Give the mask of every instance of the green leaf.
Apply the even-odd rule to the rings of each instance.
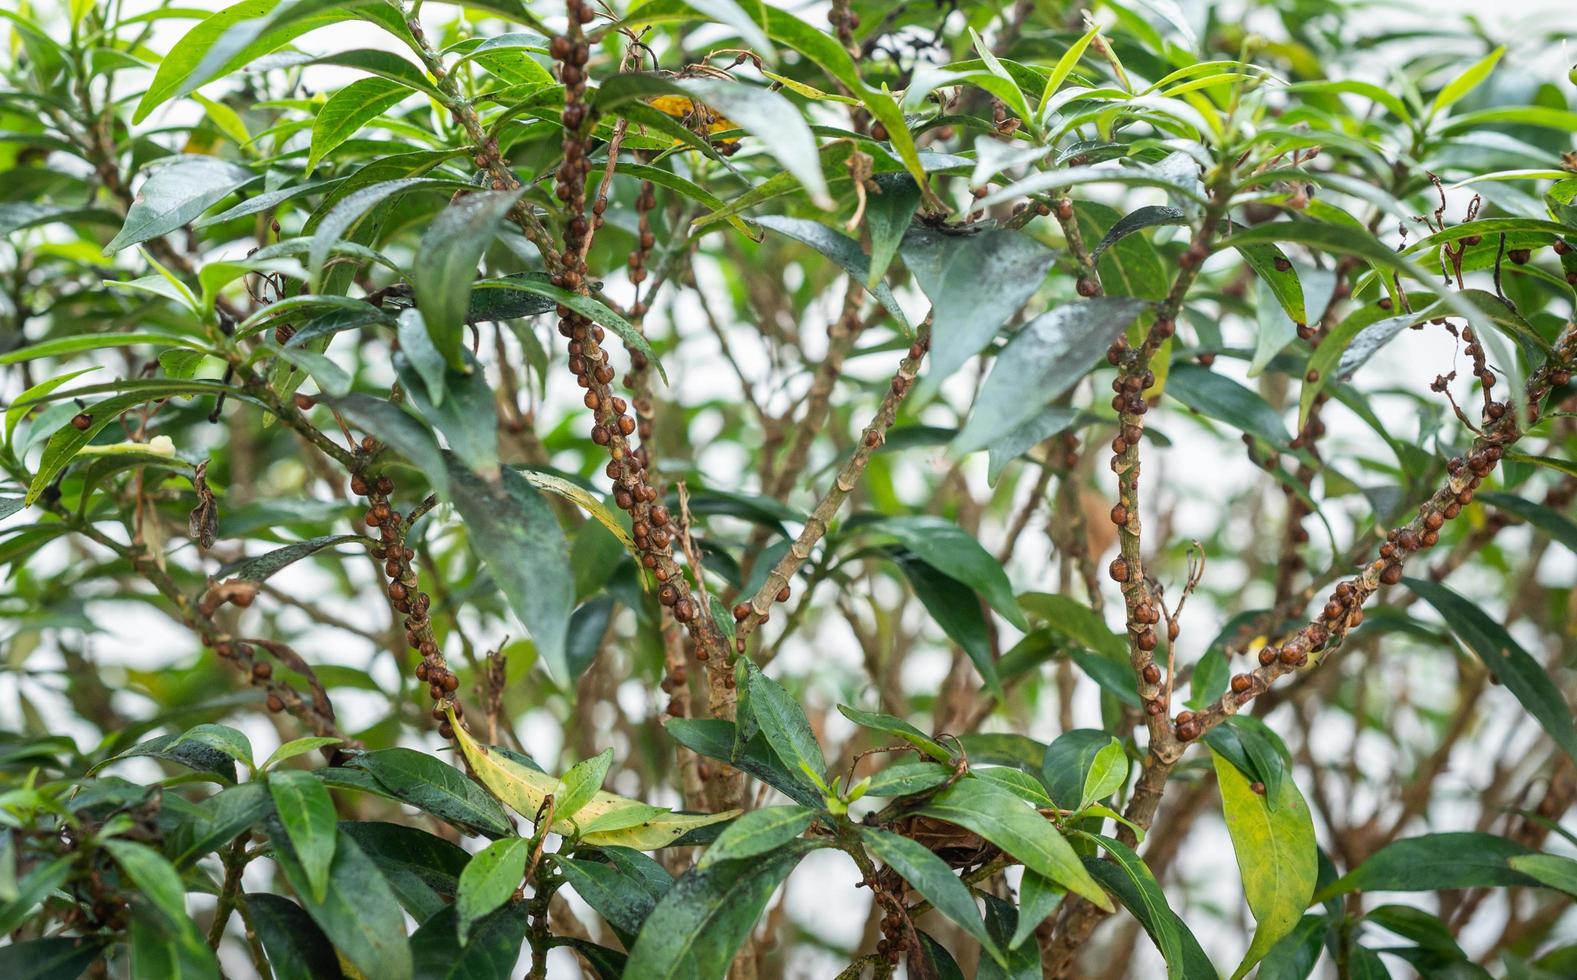
[[[541,658],[558,681],[569,681],[565,653],[568,624],[574,605],[573,574],[563,533],[549,506],[521,475],[510,469],[502,468],[498,484],[491,484],[451,458],[448,473],[451,496],[467,527],[471,547],[482,559],[517,616],[530,632]]]
[[[1472,91],[1489,76],[1505,52],[1505,46],[1498,46],[1487,56],[1470,66],[1448,84],[1442,88],[1433,101],[1428,114],[1431,118],[1462,99]]]
[[[335,737],[321,736],[308,736],[295,739],[280,745],[259,769],[266,770],[281,762],[327,746],[343,744],[343,739]]]
[[[981,943],[983,950],[1000,964],[1007,962],[1005,956],[988,933],[969,887],[962,882],[949,865],[920,842],[877,828],[860,826],[860,838],[875,856],[896,872],[940,912]]]
[[[721,862],[706,868],[694,868],[677,881],[646,918],[629,956],[626,975],[651,980],[723,976],[739,947],[764,910],[772,894],[807,851],[819,845],[806,841],[795,843],[761,859]]]
[[[318,109],[313,121],[310,150],[303,175],[309,175],[324,158],[364,126],[411,95],[411,89],[402,83],[377,76],[355,80],[335,93]]]
[[[183,935],[176,932],[167,921],[152,912],[139,901],[132,904],[129,936],[131,980],[216,980],[221,975],[213,951],[195,935]],[[188,922],[187,934],[195,933],[195,924]]]
[[[1408,326],[1426,319],[1428,312],[1387,317],[1384,311],[1374,304],[1367,304],[1356,309],[1335,326],[1310,356],[1301,389],[1299,408],[1299,431],[1306,425],[1318,394],[1334,381],[1349,378],[1375,353]]]
[[[111,838],[102,842],[102,846],[109,852],[136,888],[138,893],[167,918],[172,929],[184,927],[196,933],[187,911],[185,898],[186,888],[178,872],[161,854],[146,845],[127,840]]]
[[[207,348],[196,338],[172,334],[138,332],[134,333],[101,333],[73,335],[27,345],[0,356],[0,365],[7,365],[47,357],[55,357],[84,351],[144,344],[173,345],[200,350]],[[16,402],[27,402],[29,398],[21,395]],[[48,392],[30,393],[32,397],[40,396]]]
[[[366,545],[367,539],[354,534],[320,536],[275,549],[258,556],[234,561],[220,567],[210,579],[215,582],[232,579],[254,582],[262,582],[295,562],[332,547],[343,544]]]
[[[669,380],[661,362],[643,334],[621,316],[591,297],[568,291],[528,275],[510,280],[513,285],[524,291],[533,293],[552,299],[555,305],[564,305],[616,334],[628,348],[641,352],[655,366],[665,383]]]
[[[458,880],[469,860],[467,852],[456,844],[415,827],[383,822],[363,822],[345,821],[339,826],[347,838],[355,842],[384,878],[395,899],[404,910],[419,921],[429,917],[446,903],[458,891]]]
[[[1314,903],[1324,902],[1352,891],[1430,891],[1479,887],[1524,886],[1536,884],[1538,880],[1511,866],[1512,859],[1536,853],[1520,844],[1491,834],[1471,832],[1452,832],[1426,835],[1395,841],[1372,855],[1360,866],[1319,891],[1314,897]]]
[[[819,744],[801,707],[776,681],[768,677],[747,658],[740,658],[741,685],[748,695],[749,710],[769,744],[789,769],[805,768],[821,779],[826,775],[826,762]]]
[[[161,167],[143,182],[119,232],[104,248],[104,255],[113,254],[125,248],[174,231],[193,221],[218,202],[258,177],[246,168],[207,155],[188,155]]]
[[[1489,617],[1478,604],[1471,602],[1437,582],[1406,578],[1404,584],[1436,609],[1456,636],[1477,654],[1498,681],[1505,685],[1561,748],[1572,758],[1577,759],[1577,727],[1565,698],[1538,662],[1521,647],[1501,625]]]
[[[978,977],[982,980],[1039,980],[1042,976],[1041,952],[1038,944],[1028,944],[1004,953],[1004,962],[1000,963],[989,957],[980,960]],[[988,893],[982,896],[985,902],[985,924],[995,948],[1005,950],[1010,939],[1018,929],[1019,911],[1010,903]]]
[[[922,195],[913,177],[906,173],[887,173],[873,176],[878,193],[868,194],[866,202],[865,224],[870,236],[871,248],[866,286],[873,289],[883,279],[919,205]]]
[[[34,908],[71,877],[76,855],[64,855],[34,867],[18,885],[9,901],[0,906],[0,933],[9,934],[22,925]]]
[[[1058,807],[1069,810],[1079,810],[1088,804],[1083,795],[1091,782],[1097,757],[1115,741],[1108,733],[1093,729],[1074,729],[1060,735],[1047,747],[1041,769],[1042,778],[1052,799]]]
[[[1126,784],[1129,770],[1129,761],[1121,742],[1112,737],[1094,756],[1084,782],[1079,809],[1086,807],[1115,793]]]
[[[817,816],[815,812],[803,806],[790,805],[771,807],[748,812],[731,822],[696,863],[698,867],[705,868],[721,862],[753,857],[770,852],[800,836]]]
[[[1248,265],[1253,268],[1258,278],[1258,285],[1268,291],[1290,319],[1296,323],[1307,323],[1310,315],[1306,308],[1304,292],[1297,270],[1280,248],[1270,243],[1237,246],[1237,250]]]
[[[1530,876],[1546,886],[1560,890],[1570,895],[1577,896],[1577,862],[1570,858],[1548,854],[1530,854],[1510,858],[1507,863],[1514,870]]]
[[[504,905],[517,888],[521,886],[532,844],[529,840],[516,837],[496,841],[473,857],[460,875],[455,902],[460,943],[465,943],[472,925],[479,919]]]
[[[1324,951],[1324,940],[1330,923],[1323,915],[1307,914],[1292,931],[1267,952],[1258,967],[1257,980],[1306,980],[1312,974]]]
[[[514,206],[524,189],[509,191],[480,191],[459,197],[434,218],[423,234],[411,276],[417,304],[433,343],[453,369],[460,371],[469,370],[461,355],[464,348],[464,328],[477,266],[496,233],[498,224]]]
[[[808,807],[819,808],[823,806],[823,796],[798,769],[790,771],[767,744],[765,738],[758,734],[748,740],[735,752],[736,730],[735,723],[719,719],[696,719],[678,718],[667,721],[663,727],[681,745],[703,756],[727,763],[785,794],[791,799]]]
[[[103,937],[82,936],[66,937],[58,936],[12,943],[0,949],[0,974],[12,980],[76,980],[102,955],[106,944]]]
[[[918,794],[941,785],[953,776],[953,768],[930,762],[910,762],[890,765],[871,776],[865,795],[876,797],[893,798]]]
[[[336,839],[324,900],[314,899],[309,879],[286,834],[270,832],[275,858],[308,914],[345,958],[365,975],[386,980],[411,980],[413,970],[402,910],[382,873],[353,838],[341,828]]]
[[[1170,276],[1154,246],[1142,237],[1134,237],[1132,233],[1154,224],[1180,223],[1186,219],[1159,220],[1158,216],[1181,214],[1177,209],[1159,206],[1145,208],[1121,217],[1115,209],[1091,202],[1079,202],[1075,207],[1075,218],[1086,241],[1099,237],[1099,242],[1091,253],[1104,291],[1110,296],[1124,296],[1159,301],[1164,298],[1170,287]]]
[[[366,395],[353,393],[342,398],[327,400],[352,424],[366,431],[413,464],[442,496],[449,496],[448,464],[431,432],[408,412],[387,400]]]
[[[343,974],[332,944],[306,912],[293,902],[280,896],[266,893],[250,893],[246,899],[251,918],[268,956],[268,961],[276,980],[340,980]]]
[[[904,236],[899,252],[921,290],[931,301],[932,343],[926,375],[928,385],[938,383],[952,374],[991,341],[1003,324],[1019,311],[1041,284],[1056,254],[1023,232],[999,229],[955,237],[915,225]]]
[[[272,802],[262,780],[227,787],[198,804],[190,822],[183,824],[180,831],[166,842],[165,851],[180,870],[190,867],[195,861],[233,841],[238,834],[251,829],[272,812]]]
[[[838,705],[838,711],[855,724],[865,728],[897,736],[944,765],[952,766],[953,755],[939,743],[905,720],[891,715],[877,712],[870,712],[844,705]]]
[[[324,785],[309,772],[298,770],[282,770],[269,773],[267,784],[279,819],[301,864],[313,900],[320,904],[326,901],[330,869],[338,837],[337,816],[333,801]]]
[[[1252,943],[1232,977],[1242,977],[1283,937],[1296,927],[1313,896],[1318,870],[1312,817],[1293,780],[1284,780],[1275,807],[1252,790],[1249,779],[1223,757],[1212,752],[1225,818],[1242,877],[1247,901],[1257,923]]]
[[[942,791],[917,812],[970,830],[994,844],[1029,868],[1086,898],[1100,908],[1111,911],[1111,901],[1088,873],[1069,844],[1047,820],[1008,790],[988,781],[966,777]]]
[[[1278,447],[1285,447],[1291,439],[1279,413],[1256,393],[1237,382],[1200,365],[1184,362],[1173,365],[1167,381],[1166,393],[1196,412],[1222,422]]]
[[[1049,402],[1063,395],[1093,368],[1103,353],[1149,305],[1142,299],[1102,297],[1063,305],[1034,319],[1014,334],[996,358],[991,373],[982,384],[966,424],[950,448],[957,453],[968,453],[988,446],[1036,417]]]
[[[762,4],[767,33],[772,39],[801,53],[806,59],[840,82],[860,99],[869,113],[887,129],[889,141],[916,182],[924,185],[925,171],[903,113],[895,100],[885,89],[876,90],[865,84],[851,55],[835,38],[801,20],[789,12],[769,4]]]
[[[755,219],[756,224],[807,245],[846,270],[855,281],[868,288],[899,325],[907,332],[912,328],[888,285],[879,282],[873,286],[868,285],[871,279],[871,263],[856,241],[816,221],[782,216],[764,216]]]
[[[519,958],[529,925],[524,904],[513,904],[482,919],[473,926],[463,944],[457,928],[456,906],[446,906],[429,917],[410,939],[417,977],[435,980],[490,980],[509,976]]]
[[[1038,926],[1054,912],[1061,900],[1063,893],[1050,879],[1026,867],[1022,877],[1019,890],[1019,914],[1015,929],[1006,945],[1009,950],[1015,950],[1022,946],[1033,934]]]
[[[630,873],[615,863],[603,863],[582,859],[559,858],[556,863],[568,883],[582,899],[612,925],[623,941],[633,941],[642,924],[671,884],[671,880],[659,890],[636,874]]]
[[[1103,836],[1079,832],[1079,836],[1098,844],[1110,855],[1112,861],[1100,861],[1091,856],[1083,859],[1087,868],[1138,920],[1166,962],[1168,977],[1190,980],[1216,980],[1217,972],[1189,929],[1170,907],[1163,892],[1153,874],[1136,853],[1120,842]]]
[[[217,748],[213,743],[197,739],[187,739],[184,733],[159,736],[139,744],[98,764],[90,773],[123,759],[137,757],[151,757],[180,764],[195,770],[211,773],[227,783],[234,783],[236,779],[235,757],[228,748]]]
[[[950,521],[930,515],[907,515],[880,518],[861,525],[863,530],[892,536],[922,561],[948,577],[956,579],[971,587],[1008,621],[1023,630],[1028,627],[1015,599],[1011,584],[1002,566],[967,532]]]
[[[154,77],[131,118],[134,123],[144,120],[153,109],[170,99],[187,94],[213,78],[227,74],[317,28],[353,17],[351,13],[330,8],[310,17],[295,20],[270,32],[255,34],[240,25],[266,16],[279,6],[279,0],[244,0],[206,18],[183,36],[160,62]],[[246,30],[246,41],[239,45],[229,44],[215,53],[215,46],[226,36],[238,37]]]
[[[88,427],[79,429],[74,425],[64,425],[54,433],[46,444],[24,500],[26,507],[36,503],[40,495],[71,462],[79,452],[105,428],[116,421],[125,412],[144,403],[189,390],[189,384],[171,383],[152,388],[142,388],[118,395],[114,395],[87,406],[84,410],[89,419]]]
[[[613,760],[613,749],[607,749],[598,755],[572,766],[562,777],[561,788],[555,800],[555,814],[557,819],[572,820],[600,789]]]
[[[593,107],[606,113],[625,103],[654,95],[677,94],[699,101],[763,142],[775,159],[803,185],[814,203],[824,209],[831,209],[833,204],[826,187],[815,137],[797,108],[785,97],[767,89],[730,80],[715,78],[676,79],[649,73],[626,73],[613,76],[599,88],[593,99]]]
[[[1477,494],[1477,500],[1518,517],[1572,551],[1577,553],[1577,523],[1549,507],[1510,494],[1485,492]]]
[[[173,750],[181,743],[194,743],[208,747],[252,768],[252,748],[249,740],[245,734],[235,728],[218,724],[200,724],[182,733],[175,742],[164,749],[167,753]]]
[[[443,434],[452,453],[473,472],[490,482],[496,481],[498,468],[498,422],[494,393],[487,383],[483,371],[467,351],[460,354],[467,370],[457,371],[447,367],[434,353],[432,366],[438,373],[436,388],[444,393],[441,403],[432,397],[433,385],[423,381],[422,368],[412,360],[418,353],[406,342],[408,319],[420,321],[422,315],[409,309],[401,315],[402,350],[393,358],[396,371],[417,414]]]
[[[426,94],[437,101],[444,98],[438,88],[431,83],[421,69],[408,60],[390,51],[364,48],[343,51],[313,59],[309,64],[320,65],[330,65],[363,71],[401,85],[409,90]]]
[[[479,832],[495,837],[511,834],[513,830],[510,820],[497,800],[461,771],[425,753],[405,748],[392,748],[353,756],[348,765],[371,773],[395,798],[466,830]]]
[[[967,585],[943,573],[905,550],[894,556],[899,567],[910,582],[917,598],[947,635],[966,652],[993,693],[1000,693],[1002,689],[997,669],[988,625],[978,597]]]
[[[316,293],[322,282],[323,265],[347,231],[359,222],[369,211],[395,195],[419,190],[454,192],[458,190],[471,190],[470,186],[453,180],[422,177],[406,177],[381,181],[360,188],[338,200],[314,225],[308,254],[307,269],[310,275],[309,292]]]

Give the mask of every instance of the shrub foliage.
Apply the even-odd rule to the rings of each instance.
[[[248,0],[221,9],[77,0],[8,8],[0,103],[0,311],[6,715],[0,746],[0,975],[182,977],[539,977],[906,976],[1246,975],[1574,976],[1577,947],[1561,945],[1577,874],[1560,821],[1577,793],[1571,676],[1577,179],[1571,87],[1550,35],[1307,0],[1241,4],[832,1],[814,13],[760,0],[628,2]]]

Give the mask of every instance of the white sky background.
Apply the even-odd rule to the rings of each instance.
[[[1266,481],[1231,441],[1213,437],[1175,411],[1157,419],[1176,447],[1147,457],[1147,484],[1167,486],[1163,505],[1174,509],[1174,542],[1205,536],[1220,522],[1222,502]],[[1228,967],[1242,953],[1250,930],[1205,910],[1241,908],[1241,890],[1228,856],[1231,847],[1218,820],[1200,820],[1167,888],[1169,897],[1218,964]],[[795,924],[835,945],[850,948],[858,939],[869,903],[866,891],[853,889],[858,873],[840,854],[814,854],[789,878],[787,908]],[[1527,724],[1508,737],[1505,726],[1524,717],[1504,688],[1489,692],[1483,730],[1459,749],[1440,784],[1443,798],[1459,792],[1462,803],[1433,809],[1433,830],[1471,829],[1474,787],[1486,780],[1492,760],[1524,752],[1538,741]],[[157,669],[179,651],[196,649],[191,636],[137,603],[95,603],[89,610],[107,631],[92,639],[92,654],[102,664]],[[774,670],[798,676],[831,661],[838,669],[820,668],[812,697],[820,707],[860,697],[858,689],[838,689],[836,682],[861,673],[858,646],[836,623],[789,643]],[[1463,365],[1438,333],[1405,331],[1365,367],[1359,381],[1425,391],[1430,379]],[[1547,29],[1551,15],[1577,22],[1569,4],[1557,0],[1505,0],[1493,6],[1467,0],[1398,3],[1391,17],[1404,24],[1422,12],[1477,11],[1492,36],[1514,38],[1514,22],[1538,22]],[[667,365],[676,378],[669,395],[698,401],[736,395],[731,372],[707,343],[691,343],[684,359]],[[1366,452],[1388,458],[1371,431],[1334,401],[1327,410],[1326,456],[1335,460]],[[295,646],[311,660],[366,666],[366,645],[317,627]],[[385,46],[383,35],[350,22],[320,30],[297,42],[306,50],[327,52],[347,47]],[[536,712],[520,726],[529,751],[550,768],[561,752],[561,724],[547,712]],[[1028,532],[1009,572],[1019,591],[1046,587],[1044,537]],[[1181,653],[1196,656],[1225,618],[1202,595],[1189,605]],[[937,689],[950,659],[940,646],[909,661],[904,686],[912,692]],[[1416,651],[1407,669],[1409,685],[1434,676],[1445,691],[1455,686],[1441,651]],[[334,700],[347,731],[376,719],[375,696],[340,690]],[[801,946],[790,976],[829,977],[845,964],[839,958]],[[1398,762],[1389,743],[1376,739],[1359,745],[1361,767],[1370,774],[1389,773]],[[1398,423],[1392,434],[1405,438],[1417,432],[1415,414],[1402,399],[1376,399],[1376,411]],[[1539,569],[1545,583],[1570,583],[1577,574],[1577,560],[1555,547]],[[905,499],[920,503],[920,473],[948,465],[940,456],[912,450]],[[269,721],[243,714],[233,721],[248,732],[262,759],[279,741]],[[1333,715],[1319,739],[1334,760],[1346,758],[1352,725]],[[19,728],[16,674],[0,675],[0,728]],[[578,408],[578,392],[554,371],[546,419]],[[746,473],[732,446],[702,454],[702,473]],[[1229,554],[1211,555],[1208,575],[1216,586],[1241,581],[1244,568]],[[620,690],[620,708],[634,716],[654,710],[644,685],[631,680]],[[1079,725],[1100,727],[1097,690],[1085,680],[1075,714]],[[1364,506],[1359,498],[1344,498],[1326,510],[1341,542],[1349,541],[1353,524],[1343,508]],[[1546,79],[1563,80],[1572,52],[1549,51],[1533,68]],[[384,623],[387,610],[346,603],[342,615],[375,628]],[[861,358],[850,364],[850,373],[884,380],[891,368],[880,358]],[[471,637],[482,648],[519,629],[477,622]],[[1500,931],[1492,916],[1484,914],[1465,944],[1471,952]],[[768,377],[771,367],[750,344],[736,350],[754,378]],[[285,587],[313,588],[314,573],[299,564],[274,581]],[[1159,959],[1143,938],[1134,976],[1158,975]],[[1048,742],[1058,731],[1049,707],[1025,734]],[[817,357],[828,310],[807,318],[806,338]],[[966,403],[974,371],[966,367],[946,388],[959,404]],[[56,701],[60,728],[90,747],[92,733],[74,724]],[[827,740],[840,743],[853,729],[835,712],[827,722]],[[1165,479],[1181,475],[1184,460],[1207,461],[1208,479]],[[394,666],[384,657],[377,659],[373,676],[387,688],[395,685]],[[162,51],[190,22],[170,22],[151,46]],[[825,24],[824,5],[787,5],[813,24]],[[323,87],[350,80],[345,69],[313,69]],[[1256,531],[1238,514],[1231,533],[1245,548]],[[984,490],[986,459],[983,453],[971,461],[970,482]],[[1222,358],[1215,370],[1245,380],[1246,363]],[[696,322],[699,312],[688,295],[676,311],[682,322]],[[912,292],[900,298],[915,319],[924,312],[924,300]],[[1228,345],[1253,346],[1247,329],[1227,329]],[[41,669],[59,662],[53,651],[38,651],[29,665]],[[566,953],[559,953],[552,976],[576,976]],[[1451,582],[1469,596],[1476,586],[1470,569]],[[226,961],[227,970],[242,977],[251,969],[244,959]],[[1398,900],[1433,909],[1430,896],[1398,896]],[[0,377],[0,396],[15,395],[16,380]],[[982,532],[986,546],[994,551],[1001,527]],[[267,874],[257,866],[248,887],[265,887]],[[446,17],[453,8],[428,5],[428,19]],[[1352,799],[1353,811],[1366,814],[1374,800]],[[1505,531],[1502,542],[1526,540],[1525,530]],[[187,103],[166,111],[165,121],[192,110]],[[610,292],[621,297],[629,293],[610,275]],[[29,696],[46,705],[38,684],[29,684]],[[1531,650],[1543,650],[1540,638],[1523,635]],[[219,8],[218,0],[200,0],[188,5]],[[1264,595],[1248,597],[1247,606],[1264,605]],[[1448,212],[1459,217],[1466,194]],[[136,711],[136,696],[127,694],[125,707]],[[152,0],[140,0],[127,7],[154,7]],[[1148,509],[1142,518],[1153,528],[1155,513]],[[1387,963],[1402,977],[1404,970],[1394,958]],[[1272,715],[1272,725],[1285,726],[1288,719]],[[412,744],[437,746],[436,737]],[[828,460],[818,455],[810,471]]]

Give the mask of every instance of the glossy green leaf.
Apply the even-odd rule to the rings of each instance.
[[[90,936],[57,936],[11,943],[0,948],[0,974],[14,980],[77,980],[103,953],[105,944],[102,938]]]
[[[1085,790],[1091,784],[1096,758],[1115,741],[1108,733],[1093,729],[1076,729],[1060,734],[1047,748],[1041,768],[1042,778],[1054,803],[1063,809],[1074,810],[1082,809],[1089,802],[1084,799]]]
[[[1232,379],[1196,364],[1180,363],[1173,366],[1167,380],[1166,393],[1192,410],[1278,446],[1287,446],[1291,438],[1278,412],[1256,393]]]
[[[112,254],[125,248],[174,231],[193,221],[219,201],[256,178],[249,169],[208,156],[191,155],[161,167],[142,184],[120,231],[104,248],[105,254]]]
[[[495,236],[498,224],[511,209],[523,191],[481,191],[460,197],[443,210],[428,226],[422,237],[412,275],[417,305],[434,344],[454,370],[468,370],[462,357],[465,321],[478,262]]]
[[[807,245],[846,270],[855,281],[870,288],[873,294],[905,332],[910,330],[910,324],[886,283],[877,282],[874,286],[867,285],[872,277],[871,260],[861,249],[858,242],[818,222],[783,216],[765,216],[754,219],[758,225]]]
[[[1020,629],[1026,628],[1026,623],[1014,597],[1012,587],[1002,566],[969,534],[952,522],[928,514],[881,518],[862,525],[864,530],[893,536],[919,559],[938,571],[971,587],[998,612]]]
[[[1494,676],[1507,688],[1569,756],[1577,760],[1577,723],[1559,689],[1536,660],[1523,649],[1502,626],[1490,617],[1480,605],[1469,601],[1445,586],[1433,581],[1405,578],[1405,585],[1435,608],[1457,637],[1478,655]]]
[[[873,179],[878,192],[867,196],[865,222],[870,238],[869,268],[865,283],[873,290],[886,274],[915,213],[918,208],[922,195],[913,177],[906,173],[877,174]]]
[[[894,716],[878,712],[870,712],[844,705],[838,705],[838,711],[855,724],[868,729],[894,735],[914,746],[923,753],[946,765],[952,765],[953,755],[939,743],[908,722]]]
[[[826,775],[826,762],[818,741],[801,707],[776,681],[768,677],[746,657],[739,660],[740,687],[745,688],[748,696],[748,709],[768,743],[790,770],[807,769],[819,779]]]
[[[1505,52],[1505,46],[1499,46],[1483,58],[1471,65],[1444,87],[1436,96],[1431,105],[1429,113],[1431,117],[1459,101],[1471,92],[1489,76]]]
[[[298,770],[283,770],[269,773],[267,783],[279,820],[288,835],[308,883],[312,899],[319,904],[326,901],[330,869],[337,842],[337,815],[333,801],[324,785],[310,773]]]
[[[1021,231],[992,230],[970,235],[947,235],[916,225],[903,237],[900,252],[904,262],[931,303],[932,343],[925,376],[929,385],[942,381],[978,353],[1038,289],[1056,254]]]
[[[973,895],[949,865],[924,845],[912,839],[874,827],[860,827],[859,831],[861,839],[872,854],[900,875],[912,888],[929,901],[940,912],[981,943],[983,950],[1000,964],[1006,963],[1006,958],[988,933]]]
[[[313,121],[310,150],[305,171],[309,175],[323,159],[363,127],[411,95],[409,87],[397,81],[375,76],[355,80],[333,94],[318,111]]]
[[[709,867],[719,862],[750,858],[769,853],[801,835],[815,819],[816,814],[807,808],[796,805],[767,807],[745,813],[728,825],[697,862],[698,867]]]
[[[1535,853],[1516,842],[1491,834],[1472,832],[1447,832],[1397,840],[1380,849],[1357,868],[1319,891],[1313,900],[1320,903],[1353,891],[1429,891],[1481,887],[1524,886],[1536,883],[1536,879],[1511,866],[1510,860]]]
[[[555,814],[558,819],[572,820],[601,788],[613,759],[613,751],[608,749],[598,755],[572,766],[562,777],[561,788],[555,799]]]
[[[252,893],[247,896],[248,909],[256,930],[268,957],[268,963],[277,980],[339,980],[343,974],[332,944],[304,910],[286,898],[268,893]]]
[[[980,779],[962,779],[931,799],[918,812],[971,830],[1020,861],[1027,867],[1082,896],[1101,908],[1111,911],[1110,899],[1084,868],[1073,849],[1050,822],[1006,789]]]
[[[470,545],[486,564],[516,615],[530,632],[541,658],[558,680],[568,681],[565,647],[569,619],[573,609],[573,575],[569,563],[567,543],[556,519],[539,492],[513,470],[502,468],[498,484],[491,484],[451,459],[448,472],[450,491],[457,510],[468,526]]]
[[[459,940],[464,944],[472,926],[477,920],[501,907],[521,885],[532,846],[531,841],[523,838],[507,838],[493,843],[475,855],[460,875],[455,902]]]
[[[1114,839],[1080,832],[1080,836],[1102,847],[1110,857],[1109,862],[1086,858],[1085,865],[1138,920],[1162,956],[1169,978],[1185,978],[1193,980],[1217,976],[1216,971],[1188,928],[1170,907],[1165,895],[1150,869],[1132,849]]]
[[[529,923],[524,905],[512,904],[476,922],[463,941],[457,926],[458,914],[456,906],[446,906],[425,920],[411,937],[411,947],[416,976],[425,980],[490,980],[510,976],[525,943]]]
[[[967,422],[952,446],[954,452],[965,453],[986,447],[1035,417],[1047,403],[1061,396],[1089,372],[1111,344],[1148,305],[1141,299],[1103,297],[1064,305],[1037,317],[1016,332],[998,355],[992,371],[981,386]]]
[[[365,975],[394,980],[410,980],[413,970],[402,910],[382,873],[352,838],[341,829],[336,839],[324,900],[314,900],[308,876],[285,833],[270,833],[279,865],[310,917],[343,955]]]
[[[785,97],[767,89],[719,78],[674,79],[654,74],[628,73],[612,77],[599,88],[593,103],[601,111],[610,111],[623,103],[651,96],[677,94],[701,102],[764,143],[767,149],[804,187],[815,204],[825,209],[832,208],[814,136],[797,108]]]
[[[895,556],[899,567],[914,589],[915,595],[948,637],[965,651],[990,689],[997,693],[1002,689],[991,644],[989,628],[978,597],[968,586],[906,551]]]

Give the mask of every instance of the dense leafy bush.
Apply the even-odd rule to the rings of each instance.
[[[76,0],[2,11],[11,37],[0,98],[0,231],[5,707],[0,759],[0,976],[494,977],[530,976],[1173,976],[1574,976],[1572,836],[1559,825],[1577,793],[1572,695],[1574,434],[1577,118],[1553,20],[1526,30],[1310,0],[1239,4],[836,1],[807,10],[753,0],[439,6],[376,0],[250,0],[222,9]]]

